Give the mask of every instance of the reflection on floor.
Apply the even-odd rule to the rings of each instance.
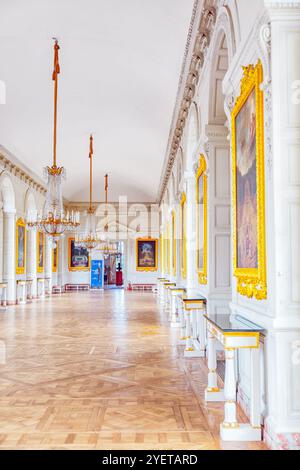
[[[51,449],[200,449],[264,449],[263,444],[257,443],[220,444],[218,428],[223,415],[223,404],[205,404],[203,397],[206,384],[206,366],[202,360],[184,360],[182,349],[177,340],[178,333],[170,328],[165,314],[159,310],[152,294],[111,290],[103,292],[87,292],[66,294],[23,306],[11,307],[0,313],[0,331],[1,345],[6,351],[6,363],[0,365],[0,448]]]

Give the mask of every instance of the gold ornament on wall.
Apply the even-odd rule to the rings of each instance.
[[[25,221],[21,218],[19,218],[16,223],[16,274],[25,274],[26,262],[26,225]]]
[[[186,279],[187,275],[187,244],[186,229],[187,231],[186,222],[186,195],[184,192],[181,199],[180,208],[181,206],[180,215],[181,213],[180,222],[181,229],[180,246],[180,259],[181,275],[183,279]]]
[[[138,238],[136,241],[136,271],[143,272],[154,272],[158,270],[158,240],[151,238]]]
[[[199,161],[199,167],[196,176],[196,265],[199,283],[203,285],[207,284],[207,209],[207,175],[205,174],[207,167],[205,158],[202,154]]]
[[[237,99],[232,114],[232,185],[233,207],[233,255],[234,275],[237,279],[237,289],[240,294],[250,298],[254,297],[258,300],[267,299],[266,268],[265,225],[265,192],[264,163],[264,126],[263,105],[264,99],[261,87],[263,80],[263,70],[260,60],[256,66],[243,67],[243,77],[241,81],[241,94]]]

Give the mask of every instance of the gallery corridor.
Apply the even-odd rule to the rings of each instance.
[[[263,449],[264,443],[221,443],[219,439],[219,424],[223,416],[223,403],[205,404],[203,399],[207,376],[205,361],[201,359],[183,359],[182,346],[178,345],[178,331],[170,329],[165,312],[160,311],[155,297],[150,293],[137,293],[118,290],[113,291],[64,294],[23,306],[10,307],[0,315],[1,347],[3,352],[0,367],[0,408],[1,422],[0,449],[16,448],[21,449],[196,449]]]

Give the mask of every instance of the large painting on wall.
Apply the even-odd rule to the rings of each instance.
[[[44,269],[44,233],[38,231],[37,234],[37,272],[39,273],[43,273]]]
[[[88,250],[86,248],[81,246],[75,242],[75,238],[69,238],[68,242],[69,246],[68,254],[69,266],[69,271],[90,271],[90,258]]]
[[[26,231],[25,224],[24,220],[21,218],[17,220],[16,227],[16,274],[24,274],[25,272],[26,258]]]
[[[181,275],[183,279],[186,279],[187,273],[187,248],[186,225],[186,195],[184,192],[182,195],[180,206],[180,223],[181,227],[180,234],[180,259]]]
[[[52,272],[55,273],[57,272],[58,264],[58,249],[57,242],[54,247],[52,249]]]
[[[196,262],[199,284],[207,284],[207,185],[206,164],[205,156],[200,156],[199,165],[196,177]]]
[[[234,232],[234,274],[237,278],[237,287],[240,294],[259,299],[265,299],[267,295],[266,280],[265,231],[264,173],[264,130],[263,107],[263,93],[260,88],[263,78],[262,66],[260,62],[255,66],[244,67],[244,74],[241,84],[241,95],[237,100],[232,114],[233,192]]]
[[[141,238],[136,240],[136,271],[157,271],[158,267],[158,240],[150,238]]]
[[[177,260],[176,255],[177,257],[176,251],[177,245],[176,226],[176,216],[175,211],[172,212],[171,225],[171,233],[172,253],[172,270],[173,276],[176,276],[176,264]]]

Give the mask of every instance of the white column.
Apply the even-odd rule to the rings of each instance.
[[[15,262],[15,235],[16,231],[15,224],[15,210],[10,212],[4,212],[3,215],[3,279],[7,284],[7,300],[8,304],[14,304],[16,301],[16,278],[15,269],[16,271]]]
[[[26,277],[28,280],[32,280],[31,291],[31,298],[37,298],[37,237],[35,229],[30,229],[27,233],[27,246],[26,273]]]
[[[52,289],[52,241],[51,237],[47,236],[45,236],[45,278],[49,278],[50,279],[49,284],[49,293],[51,293]]]
[[[271,28],[271,63],[272,81],[269,87],[265,85],[265,96],[271,103],[271,117],[268,121],[272,130],[273,145],[270,151],[266,145],[266,178],[267,206],[266,215],[268,275],[268,300],[274,321],[267,341],[268,414],[265,428],[271,445],[277,448],[281,445],[282,435],[288,441],[291,448],[300,449],[296,436],[300,434],[300,382],[296,379],[300,372],[299,350],[300,346],[300,184],[300,64],[299,56],[300,46],[300,0],[285,2],[276,0],[264,2],[269,11]]]
[[[186,184],[186,212],[186,227],[187,249],[187,271],[186,286],[188,291],[194,290],[197,286],[196,281],[196,250],[195,227],[196,216],[195,209],[196,211],[195,196],[195,175],[192,171],[185,176]]]

